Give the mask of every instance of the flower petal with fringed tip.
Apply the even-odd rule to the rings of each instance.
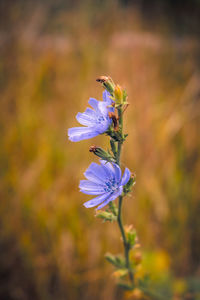
[[[98,205],[97,209],[101,209],[110,202],[114,200],[123,193],[123,186],[129,181],[131,174],[128,168],[125,169],[123,176],[122,176],[120,167],[116,164],[107,162],[103,160],[100,160],[100,165],[95,163],[91,163],[91,164],[88,168],[84,174],[87,180],[81,180],[79,185],[80,191],[86,194],[93,195],[98,196],[84,203],[84,206],[87,208],[93,207]]]

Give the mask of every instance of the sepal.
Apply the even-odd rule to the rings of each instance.
[[[105,133],[112,138],[115,142],[119,142],[122,143],[124,142],[127,136],[127,134],[125,134],[123,135],[121,131],[120,126],[118,131],[114,130],[114,128],[115,127],[111,126],[110,127]]]
[[[124,105],[128,105],[127,99],[128,97],[126,90],[124,88],[123,93],[123,103]]]

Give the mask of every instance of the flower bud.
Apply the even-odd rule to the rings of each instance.
[[[111,77],[107,76],[100,76],[100,77],[96,79],[96,81],[102,83],[103,87],[112,95],[113,95],[115,89],[115,85]]]
[[[123,104],[123,92],[122,88],[118,85],[117,84],[114,91],[114,95],[115,99],[117,105]]]
[[[133,186],[135,185],[136,181],[136,177],[133,173],[133,176],[132,174],[128,182],[124,187],[123,191],[125,195],[129,193],[130,192],[131,192]]]
[[[106,151],[100,147],[93,145],[95,146],[90,146],[89,151],[89,152],[93,152],[96,156],[100,157],[100,158],[109,162],[115,162],[115,160],[110,153]]]
[[[101,219],[105,222],[107,221],[112,222],[117,220],[117,216],[115,215],[111,212],[103,211],[101,211],[97,213],[96,216],[96,217]]]
[[[127,238],[127,241],[130,248],[133,248],[134,247],[137,240],[137,235],[135,230],[132,225],[128,226],[125,226],[125,230]]]

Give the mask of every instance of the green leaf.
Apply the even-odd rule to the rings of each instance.
[[[121,269],[125,269],[125,263],[124,258],[120,255],[113,255],[109,253],[105,254],[105,256],[106,260],[116,267],[116,268]]]

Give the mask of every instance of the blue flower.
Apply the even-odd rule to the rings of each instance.
[[[76,127],[68,129],[68,134],[69,140],[75,142],[91,138],[103,133],[108,129],[112,122],[108,115],[108,112],[114,112],[114,108],[112,107],[107,107],[111,105],[113,101],[111,100],[110,95],[107,91],[103,91],[103,101],[98,101],[94,98],[90,98],[88,102],[91,106],[94,109],[88,108],[82,113],[77,113],[76,118],[81,125],[85,125],[87,127]]]
[[[86,194],[93,195],[98,195],[98,196],[84,203],[84,206],[87,208],[93,207],[99,205],[96,209],[100,209],[106,205],[111,201],[115,200],[119,196],[123,193],[123,186],[129,181],[131,173],[128,168],[126,168],[122,177],[121,176],[121,169],[117,164],[113,163],[109,163],[103,160],[100,160],[100,165],[95,163],[91,163],[91,164],[84,174],[87,180],[81,180],[79,185],[80,191]]]

